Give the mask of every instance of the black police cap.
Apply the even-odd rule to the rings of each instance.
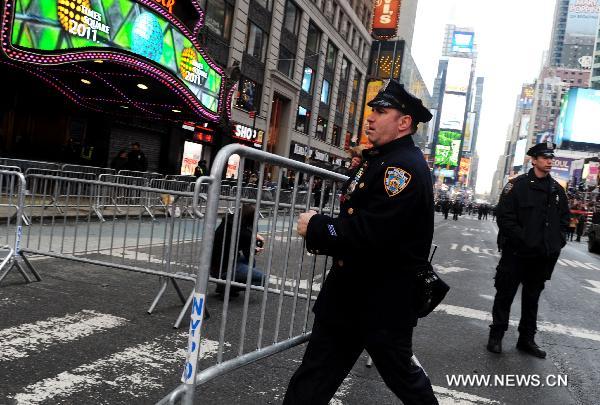
[[[394,80],[390,80],[367,105],[371,107],[392,108],[397,109],[411,116],[415,122],[427,122],[432,119],[432,115],[428,109],[423,105],[422,100],[407,92],[402,84]]]
[[[554,151],[556,147],[556,144],[549,142],[544,142],[536,144],[527,151],[527,155],[533,157],[541,156],[550,157],[554,157]]]

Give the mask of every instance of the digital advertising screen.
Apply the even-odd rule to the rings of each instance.
[[[448,129],[460,131],[462,132],[466,108],[466,96],[446,93],[444,95],[442,106],[440,122],[440,129]]]
[[[360,144],[369,147],[373,146],[369,141],[366,133],[367,125],[368,127],[367,118],[371,112],[371,108],[366,105],[370,101],[377,95],[379,91],[383,86],[384,82],[381,80],[374,80],[367,83],[367,88],[365,94],[365,98],[362,122],[362,126],[360,134]]]
[[[451,48],[452,52],[469,53],[473,53],[474,39],[474,32],[455,31],[453,34]]]
[[[470,152],[474,149],[474,145],[472,145],[473,141],[473,137],[474,129],[476,118],[476,112],[468,112],[467,115],[467,122],[465,128],[462,151],[466,152]]]
[[[62,58],[47,58],[47,63],[77,61],[76,55],[96,51],[117,51],[113,59],[119,60],[118,54],[130,53],[143,58],[159,66],[180,80],[194,96],[204,108],[213,113],[217,113],[219,109],[219,96],[222,84],[222,74],[212,67],[184,32],[184,26],[172,23],[169,19],[152,9],[132,0],[11,0],[14,4],[14,19],[12,24],[11,41],[12,47],[35,52],[45,56],[58,56]]]
[[[445,92],[468,93],[471,74],[472,63],[472,59],[468,58],[450,57],[448,60],[448,66],[446,76]]]
[[[435,164],[444,166],[448,165],[452,167],[458,166],[458,158],[462,135],[460,132],[443,130],[440,130],[438,134],[438,140],[435,152]]]
[[[566,35],[589,36],[595,37],[598,24],[598,17],[600,9],[600,0],[570,0],[568,10],[565,32]]]
[[[600,90],[583,88],[571,88],[564,96],[561,102],[561,108],[557,123],[555,143],[560,146],[564,141],[594,144],[600,144],[600,110]]]
[[[519,138],[522,138],[527,137],[528,134],[531,117],[531,115],[529,114],[523,114],[521,117],[519,129],[519,135],[518,133]]]
[[[552,177],[564,186],[568,183],[571,177],[571,164],[576,159],[572,158],[560,157],[554,157],[552,164],[552,168],[550,173]]]
[[[527,139],[519,139],[516,144],[514,157],[513,162],[513,167],[519,167],[523,165],[525,160],[525,155],[527,144]]]

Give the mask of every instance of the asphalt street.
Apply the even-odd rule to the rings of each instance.
[[[173,288],[169,288],[151,316],[146,312],[161,283],[155,276],[53,258],[36,257],[31,260],[44,279],[27,285],[17,272],[11,272],[0,287],[0,404],[148,404],[156,402],[179,384],[187,342],[187,319],[178,331],[171,327],[182,306]],[[439,246],[432,263],[453,289],[434,313],[419,322],[414,338],[414,352],[431,379],[441,404],[599,404],[600,392],[600,327],[598,305],[600,294],[600,256],[588,253],[585,242],[569,242],[540,300],[538,343],[549,353],[544,361],[516,351],[517,327],[512,324],[504,340],[504,354],[496,355],[485,351],[494,291],[493,276],[498,259],[495,222],[463,216],[457,221],[445,220],[437,213],[434,242]],[[301,360],[304,344],[214,379],[197,389],[196,404],[280,404],[289,379]],[[306,292],[310,286],[318,294],[323,270],[328,264],[325,258],[302,255],[302,241],[294,235],[288,243],[288,229],[281,225],[273,241],[273,270],[269,285],[280,288],[288,244],[286,290]],[[249,298],[248,323],[240,339],[245,293],[229,301],[228,320],[223,336],[223,359],[234,358],[244,343],[243,353],[257,347],[263,294],[253,291]],[[334,404],[400,404],[387,388],[374,368],[366,368],[367,354],[363,354],[330,403]],[[200,369],[216,363],[224,306],[211,287],[206,304],[212,316],[204,324]],[[305,299],[282,298],[279,339],[302,332],[307,306]],[[155,247],[121,240],[129,246],[116,252],[122,264],[163,266],[163,245]],[[263,346],[275,341],[278,295],[267,298]],[[194,250],[189,240],[180,244],[176,260],[193,264]],[[518,323],[520,300],[517,294],[510,318]],[[99,250],[84,256],[99,260],[113,253]],[[193,284],[180,282],[183,292],[188,294]],[[268,255],[262,255],[257,264],[264,269]],[[267,218],[260,223],[262,232],[269,230]]]

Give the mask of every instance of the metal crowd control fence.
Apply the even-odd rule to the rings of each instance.
[[[40,161],[26,160],[22,159],[4,158],[0,158],[0,165],[9,166],[16,166],[20,168],[23,173],[30,168],[34,168],[54,170],[60,170],[60,164],[56,163]]]
[[[2,231],[0,238],[0,284],[13,268],[18,270],[27,282],[32,281],[19,261],[17,256],[20,252],[20,245],[22,232],[23,204],[25,189],[25,178],[22,173],[15,171],[0,170],[0,218],[1,222],[0,227]],[[34,269],[30,269],[35,278],[40,280],[39,274]]]
[[[102,174],[116,174],[115,170],[110,168],[99,167],[91,166],[78,165],[74,164],[63,164],[61,168],[64,171],[81,172],[88,173],[92,173],[98,176]]]
[[[154,172],[145,172],[129,170],[120,170],[117,175],[132,177],[139,177],[147,179],[149,181],[153,179],[159,179],[165,177],[162,174]]]
[[[100,220],[104,220],[103,212],[107,207],[111,207],[118,212],[121,213],[133,206],[140,206],[152,217],[154,217],[149,207],[149,203],[151,199],[143,189],[147,188],[149,180],[146,178],[121,175],[113,175],[103,174],[98,176],[98,180],[104,184],[98,188],[97,198],[95,209],[96,214]],[[113,184],[124,186],[117,189]]]
[[[221,149],[214,160],[211,175],[199,178],[194,194],[194,210],[205,215],[194,290],[186,303],[192,307],[187,354],[181,384],[157,403],[162,404],[181,402],[187,405],[192,404],[196,386],[256,361],[292,348],[308,340],[312,320],[310,309],[314,291],[319,290],[329,265],[327,257],[309,255],[305,252],[303,239],[297,236],[295,229],[298,214],[310,209],[310,201],[305,195],[311,195],[314,176],[332,181],[331,195],[335,195],[339,182],[347,180],[346,176],[241,145],[231,144]],[[259,184],[263,184],[265,164],[278,172],[272,198],[265,201],[263,188],[256,189],[256,195],[245,198],[240,175],[235,188],[235,194],[224,195],[221,177],[229,157],[234,154],[240,155],[238,174],[243,173],[246,158],[260,163]],[[199,358],[202,339],[218,340],[218,352],[215,360]],[[281,190],[283,167],[295,171],[293,186],[286,202],[282,201],[283,194]],[[203,321],[209,282],[215,283],[221,299],[207,301],[212,307],[210,320]],[[339,201],[329,197],[328,207],[317,207],[322,212],[333,215],[339,208]],[[209,183],[205,210],[199,183]],[[217,221],[225,199],[228,205],[228,213],[217,226]],[[244,292],[243,303],[230,304],[230,300],[239,292]],[[303,197],[300,191],[301,177],[309,180]],[[264,240],[264,251],[256,248],[258,239]],[[262,219],[258,212],[265,212]]]
[[[28,255],[40,255],[158,276],[161,283],[156,296],[150,306],[148,312],[153,311],[169,284],[173,285],[183,304],[187,301],[176,280],[195,281],[197,250],[200,246],[199,241],[202,223],[199,216],[187,217],[171,215],[181,209],[183,201],[192,199],[193,194],[188,191],[178,191],[133,185],[128,182],[118,183],[54,176],[33,174],[28,176],[28,181],[40,184],[52,184],[61,191],[61,212],[55,209],[41,209],[29,212],[30,225],[23,230],[19,248],[15,250],[34,274],[38,274],[28,259]],[[131,205],[109,206],[104,208],[102,222],[95,217],[97,195],[87,196],[83,190],[97,190],[121,203],[121,199],[133,198]],[[162,208],[156,206],[154,218],[147,215],[146,199],[156,199],[165,194],[173,195],[175,199]],[[26,202],[12,204],[10,198],[5,197],[6,205],[16,212],[14,206],[28,206]],[[42,201],[50,201],[49,196],[42,193],[36,197]],[[51,192],[51,188],[35,186],[39,189]],[[20,173],[8,172],[23,177]],[[120,179],[126,176],[113,176]]]

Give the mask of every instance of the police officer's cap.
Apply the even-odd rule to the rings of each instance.
[[[541,156],[553,158],[554,156],[554,151],[556,147],[556,144],[549,142],[543,142],[535,145],[528,150],[527,153],[528,156],[535,157]]]
[[[406,114],[412,116],[414,123],[423,122],[427,122],[432,119],[432,115],[428,109],[423,104],[421,100],[405,90],[402,84],[394,80],[390,80],[367,105],[374,108],[378,107],[385,108],[392,108],[397,109]]]

